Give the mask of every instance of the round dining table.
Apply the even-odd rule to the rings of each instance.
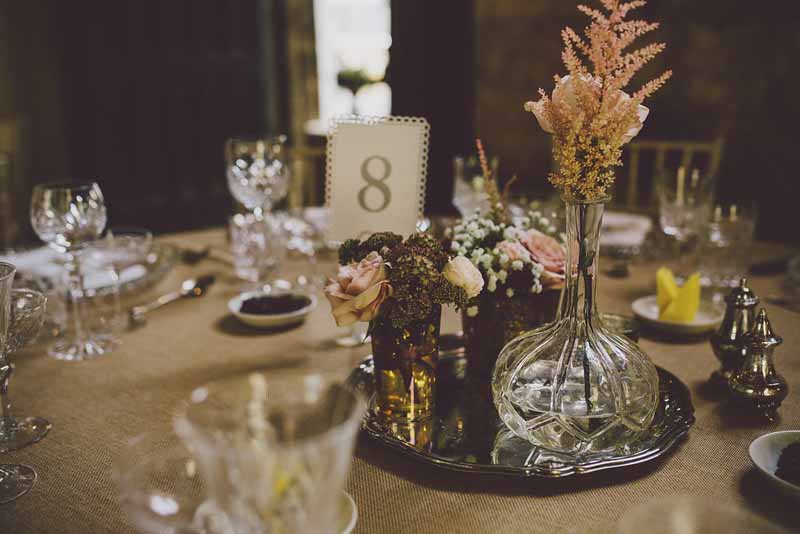
[[[51,359],[41,343],[12,356],[17,368],[10,390],[16,414],[43,416],[54,425],[46,438],[30,447],[0,456],[0,463],[24,463],[36,468],[39,480],[28,494],[0,507],[0,534],[91,534],[136,532],[118,501],[113,472],[115,461],[132,438],[142,433],[171,433],[174,414],[193,388],[215,378],[249,370],[295,366],[340,371],[343,377],[370,353],[369,344],[345,349],[333,341],[345,331],[335,326],[324,297],[302,326],[278,331],[253,330],[237,322],[226,305],[242,288],[230,265],[212,255],[196,264],[179,263],[155,286],[124,299],[126,307],[178,288],[183,279],[213,273],[218,278],[205,297],[178,301],[150,314],[145,325],[120,333],[120,346],[111,354],[90,361],[68,362]],[[781,531],[800,532],[799,503],[780,493],[751,465],[747,447],[757,437],[773,430],[800,429],[800,313],[765,303],[773,328],[785,340],[775,353],[775,365],[791,387],[774,423],[746,418],[734,404],[708,387],[708,378],[718,365],[707,338],[687,340],[643,337],[639,343],[654,362],[677,376],[691,391],[696,420],[687,437],[671,453],[645,464],[562,479],[510,478],[498,475],[453,472],[423,464],[360,436],[346,488],[358,505],[357,534],[448,533],[616,532],[621,518],[646,503],[680,496],[748,513]],[[655,263],[634,261],[626,278],[602,277],[599,284],[599,306],[602,311],[629,314],[633,300],[655,292]],[[222,228],[161,236],[159,241],[186,248],[227,247]],[[760,297],[781,294],[781,276],[750,278],[750,285]],[[277,275],[291,281],[313,269],[307,261],[290,258]],[[754,257],[766,259],[788,254],[787,248],[760,244]],[[454,310],[445,311],[442,332],[460,331],[460,315]],[[334,273],[336,265],[332,256],[317,263],[316,272]]]

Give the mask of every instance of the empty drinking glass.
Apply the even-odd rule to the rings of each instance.
[[[2,411],[0,422],[0,453],[18,449],[41,439],[51,427],[46,420],[35,418],[16,419],[12,415],[8,392],[9,382],[15,368],[8,360],[9,353],[20,348],[37,335],[43,319],[46,299],[39,292],[23,290],[11,290],[16,270],[12,264],[0,263],[0,403]],[[4,464],[0,466],[0,504],[12,501],[27,493],[35,483],[37,476],[33,468],[25,465]]]
[[[117,342],[109,332],[99,332],[87,327],[84,300],[86,296],[85,277],[87,273],[82,265],[82,255],[87,246],[100,236],[107,222],[106,206],[99,186],[94,182],[74,182],[70,183],[49,183],[35,186],[32,197],[30,213],[33,229],[41,239],[54,249],[64,254],[68,283],[68,300],[71,304],[72,330],[51,345],[48,352],[54,358],[68,360],[83,360],[93,358],[110,352]]]
[[[272,138],[254,139],[229,139],[225,146],[228,185],[231,193],[247,210],[260,217],[270,212],[273,206],[287,195],[290,179],[290,171],[283,158],[284,145],[286,141],[286,136],[280,135]]]
[[[741,278],[747,274],[751,257],[751,251],[756,221],[756,211],[754,205],[738,203],[726,206],[716,205],[704,238],[701,270],[703,283],[721,289],[737,286]]]
[[[214,507],[224,512],[237,533],[313,532],[318,533],[335,532],[340,508],[340,494],[349,470],[355,439],[365,407],[363,401],[333,377],[325,373],[271,370],[267,372],[253,372],[214,382],[193,391],[186,409],[175,421],[176,432],[194,453],[207,482],[210,499]]]
[[[236,214],[229,219],[229,241],[234,263],[234,269],[237,277],[245,281],[258,284],[266,282],[282,263],[286,253],[285,241],[277,220],[273,218],[265,218],[250,214]]]
[[[687,256],[689,251],[685,250],[692,240],[698,237],[706,226],[711,212],[713,189],[713,180],[709,177],[701,177],[699,170],[693,169],[688,177],[686,168],[680,167],[677,172],[666,171],[657,177],[656,187],[659,203],[659,222],[664,233],[674,238],[679,262],[678,269],[680,275],[689,275],[685,271],[688,266]]]
[[[482,213],[488,210],[488,194],[485,187],[485,180],[478,160],[474,155],[466,159],[457,155],[453,160],[453,177],[454,181],[453,198],[453,204],[458,210],[462,217],[473,216],[478,210]],[[494,156],[490,163],[492,175],[497,177],[498,159]]]

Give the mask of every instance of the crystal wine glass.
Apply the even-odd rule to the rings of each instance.
[[[75,182],[71,183],[49,183],[35,186],[32,197],[30,213],[33,229],[41,239],[54,249],[64,254],[68,280],[68,299],[72,307],[73,333],[52,343],[48,351],[52,357],[65,360],[81,360],[90,359],[110,352],[117,343],[110,334],[93,332],[84,326],[85,273],[82,267],[82,254],[87,246],[100,236],[107,222],[106,208],[101,190],[96,182]]]
[[[266,372],[251,372],[216,381],[193,391],[186,409],[175,420],[176,433],[194,453],[207,482],[211,503],[225,514],[237,532],[332,532],[339,512],[341,491],[349,470],[355,439],[365,407],[362,400],[333,377],[321,372],[284,371],[270,370]]]
[[[2,418],[0,422],[0,453],[19,449],[37,441],[44,437],[51,427],[50,423],[43,419],[33,417],[18,419],[12,416],[8,392],[9,382],[15,368],[8,360],[8,354],[23,347],[37,336],[43,321],[46,299],[42,294],[35,291],[22,289],[11,290],[16,269],[12,264],[0,263],[0,403],[2,407]],[[37,476],[33,468],[25,465],[4,464],[0,466],[0,504],[12,501],[27,493],[35,483]]]
[[[272,138],[260,139],[229,139],[225,146],[228,185],[232,196],[258,217],[270,212],[273,206],[287,195],[291,173],[282,156],[287,136],[281,135]]]
[[[687,265],[685,250],[689,242],[700,235],[708,221],[711,211],[713,191],[713,180],[709,177],[701,177],[699,170],[693,169],[689,175],[684,167],[680,167],[676,172],[668,171],[661,174],[657,180],[656,187],[659,203],[659,222],[664,233],[674,238],[680,275],[689,274],[685,272]]]

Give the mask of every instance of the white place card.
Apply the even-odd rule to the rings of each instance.
[[[363,238],[374,232],[389,231],[406,236],[414,232],[418,220],[422,217],[425,201],[425,187],[430,126],[425,119],[410,117],[347,117],[334,119],[328,135],[326,175],[326,202],[331,211],[331,225],[328,240],[340,242],[350,238]]]

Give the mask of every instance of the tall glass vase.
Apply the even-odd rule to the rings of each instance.
[[[505,425],[517,435],[543,448],[575,455],[588,455],[621,450],[651,425],[658,403],[658,378],[654,365],[638,346],[626,338],[607,329],[598,316],[596,301],[600,229],[606,200],[586,201],[565,198],[567,230],[567,275],[555,322],[521,335],[506,345],[499,356],[494,372],[492,386],[495,405]]]

